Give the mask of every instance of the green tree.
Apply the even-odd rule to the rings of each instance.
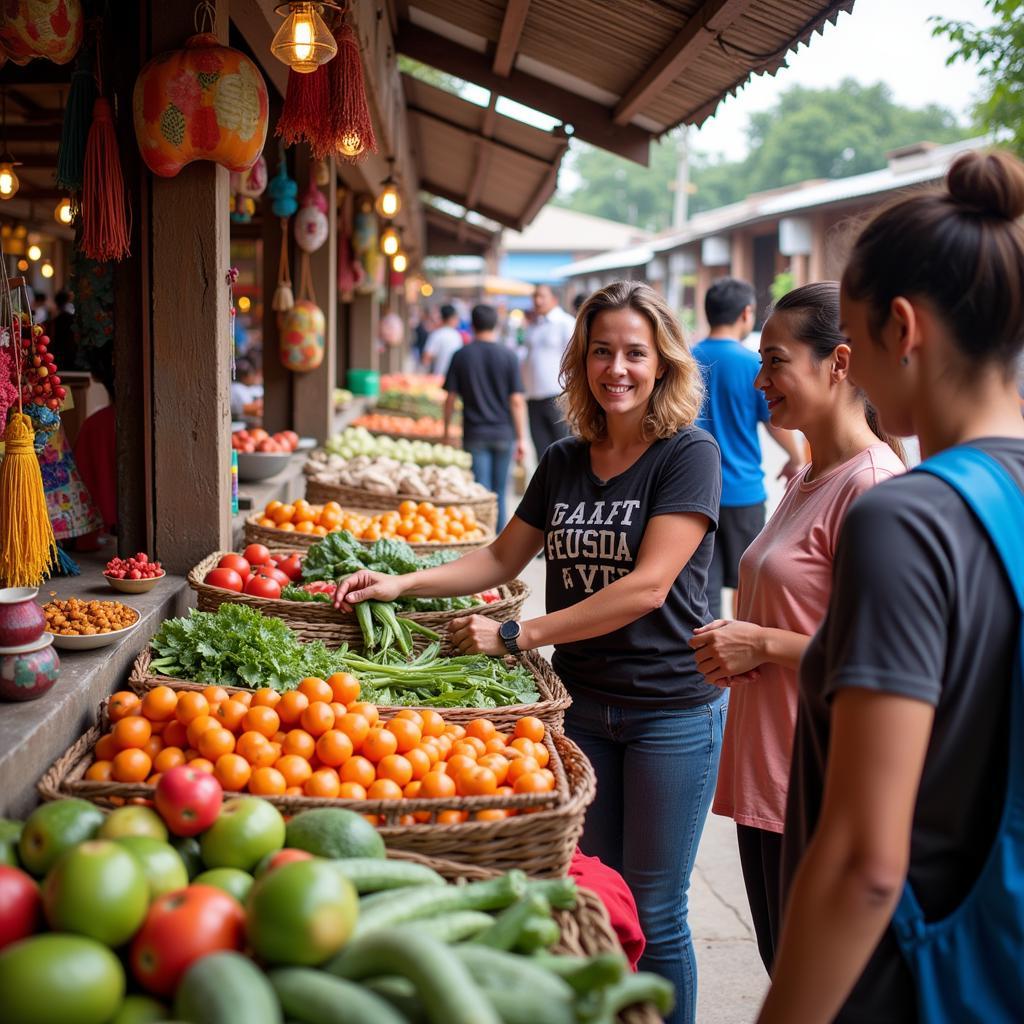
[[[950,38],[956,48],[947,63],[961,60],[978,62],[980,75],[989,93],[977,106],[975,113],[981,125],[992,131],[1010,131],[1014,148],[1024,156],[1024,0],[985,0],[997,20],[992,27],[981,29],[969,22],[933,18],[933,34]]]

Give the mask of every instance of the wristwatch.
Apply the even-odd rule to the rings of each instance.
[[[519,622],[513,620],[509,620],[502,623],[499,627],[498,633],[505,645],[509,653],[513,655],[519,655],[521,651],[518,644],[518,638],[521,632],[521,626]]]

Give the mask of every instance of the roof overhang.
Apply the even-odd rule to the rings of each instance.
[[[426,256],[448,256],[463,255],[484,256],[495,246],[497,232],[463,218],[457,217],[428,203],[424,203],[423,208],[426,230]]]

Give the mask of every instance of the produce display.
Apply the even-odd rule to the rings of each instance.
[[[442,421],[434,416],[428,415],[415,418],[408,416],[374,412],[362,415],[352,422],[354,427],[360,427],[372,432],[379,432],[421,438],[439,438],[443,436],[444,430]],[[461,436],[461,430],[453,424],[449,429],[453,436]]]
[[[293,582],[301,580],[301,554],[272,554],[265,546],[258,544],[249,544],[242,555],[230,553],[220,558],[216,567],[206,573],[203,582],[211,586],[272,600],[281,598],[283,593]]]
[[[376,541],[382,539],[403,539],[411,543],[432,543],[447,544],[480,541],[487,535],[478,523],[472,507],[454,506],[439,507],[430,502],[403,502],[399,509],[372,514],[356,509],[345,509],[335,502],[329,502],[322,506],[309,504],[302,498],[293,503],[269,502],[257,522],[260,527],[325,536],[331,531],[343,530],[363,541]]]
[[[107,562],[104,572],[105,576],[121,580],[134,580],[155,579],[165,575],[160,562],[150,561],[147,554],[142,551],[127,559],[116,557]]]
[[[214,612],[191,611],[189,617],[166,620],[150,642],[155,656],[149,666],[154,673],[198,683],[253,689],[268,688],[278,692],[294,690],[305,677],[327,678],[338,672],[358,672],[359,698],[379,704],[487,708],[534,703],[540,698],[533,676],[523,664],[506,665],[504,660],[481,655],[439,656],[437,644],[432,644],[409,662],[389,650],[358,653],[347,648],[327,649],[321,641],[301,642],[282,620],[267,617],[243,604],[224,603]]]
[[[61,636],[90,636],[114,632],[131,626],[138,620],[138,612],[118,601],[84,601],[73,597],[66,600],[52,600],[43,606],[47,632]]]
[[[287,453],[296,451],[299,441],[299,437],[294,431],[288,430],[279,432],[272,435],[262,428],[241,429],[232,433],[231,440],[232,448],[239,452],[250,453]]]
[[[427,499],[442,497],[469,500],[481,500],[492,496],[487,488],[475,481],[469,471],[457,466],[420,466],[411,462],[401,462],[388,456],[371,457],[362,455],[347,459],[319,451],[313,453],[303,468],[307,476],[319,483],[362,488],[383,495],[410,494]]]
[[[415,392],[395,388],[383,389],[376,399],[375,411],[414,417],[428,417],[441,420],[443,416],[443,409],[446,399],[446,393],[440,385]],[[462,401],[457,401],[454,422],[458,421]]]
[[[382,392],[399,392],[409,395],[417,395],[424,394],[431,395],[443,390],[444,376],[439,374],[430,374],[418,373],[412,374],[397,373],[393,374],[383,374],[380,379],[380,387]]]
[[[352,402],[354,398],[353,392],[347,389],[339,388],[333,389],[333,402],[335,410],[340,410],[344,408]]]
[[[0,866],[0,987],[7,1024],[96,1024],[174,1020],[196,1024],[409,1024],[418,1020],[433,1024],[614,1024],[619,1010],[644,1001],[666,1014],[674,1003],[671,984],[652,974],[632,974],[621,951],[585,957],[564,955],[560,916],[584,900],[571,879],[530,880],[521,870],[455,885],[424,863],[388,859],[379,834],[360,815],[337,807],[301,812],[287,822],[270,803],[255,796],[224,796],[209,774],[181,765],[163,775],[156,789],[157,815],[145,807],[125,808],[149,815],[121,822],[122,834],[105,838],[105,815],[81,799],[42,804],[24,823],[15,864]],[[55,855],[41,860],[35,850],[48,843]],[[165,829],[164,838],[151,838],[153,822]]]
[[[328,440],[324,447],[327,453],[350,459],[360,455],[372,457],[383,455],[404,463],[408,462],[420,465],[458,466],[469,470],[472,464],[472,458],[468,452],[450,446],[430,443],[426,441],[374,435],[367,430],[357,426],[351,426],[340,434]]]

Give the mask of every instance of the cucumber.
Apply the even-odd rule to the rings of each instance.
[[[528,885],[528,892],[544,896],[553,908],[563,910],[575,908],[577,901],[577,886],[575,880],[570,877],[553,879],[529,880]]]
[[[403,1024],[407,1024],[406,1018],[385,1000],[363,987],[316,970],[305,968],[278,968],[270,972],[269,980],[286,1013],[306,1024]],[[239,1016],[234,1020],[250,1024],[245,1017]]]
[[[562,978],[579,994],[584,995],[595,989],[615,984],[627,976],[629,972],[629,963],[622,953],[603,953],[590,957],[565,956],[543,953],[531,956],[531,962],[543,967]]]
[[[514,992],[482,986],[482,990],[497,1012],[503,1024],[577,1024],[577,1018],[572,1000],[568,998],[556,1000],[527,991]]]
[[[581,1024],[616,1024],[620,1010],[637,1003],[650,1002],[655,1006],[661,1016],[666,1016],[672,1009],[675,1003],[674,987],[668,980],[650,972],[642,972],[634,974],[628,974],[618,982],[602,989],[593,991],[589,996],[581,999],[578,1005],[578,1016]]]
[[[490,991],[497,990],[512,993],[531,992],[555,1002],[574,999],[573,989],[564,980],[534,963],[528,958],[478,945],[466,943],[450,947],[451,951],[468,970],[473,979]]]
[[[351,980],[382,975],[400,975],[414,984],[430,1024],[501,1024],[500,1018],[467,969],[453,952],[460,947],[448,947],[413,929],[374,931],[351,941],[326,967],[329,972]]]
[[[514,952],[529,954],[548,949],[556,944],[561,937],[561,930],[558,924],[553,918],[535,915],[527,920],[524,924],[513,947]]]
[[[509,951],[516,945],[524,928],[529,921],[537,916],[550,920],[550,905],[545,897],[535,893],[529,893],[504,910],[494,919],[492,925],[474,939],[475,943],[495,949]]]
[[[409,1024],[428,1024],[427,1018],[418,996],[415,986],[405,978],[384,976],[384,977],[364,979],[360,984],[388,1002],[408,1020]]]
[[[243,1020],[248,1024],[282,1024],[283,1016],[277,999],[266,977],[252,961],[236,952],[217,952],[196,961],[188,968],[177,989],[174,1006],[175,1017],[191,1024],[229,1024]]]
[[[409,925],[419,931],[430,935],[437,940],[449,944],[471,939],[491,926],[494,920],[488,913],[471,910],[467,911],[457,911],[415,921]]]
[[[386,891],[415,886],[444,886],[446,882],[442,876],[428,867],[416,863],[368,858],[333,859],[332,864],[356,889],[359,894]]]
[[[521,871],[513,870],[498,878],[456,886],[451,885],[444,887],[425,886],[377,894],[360,902],[360,912],[355,934],[358,938],[374,930],[385,928],[401,923],[448,912],[466,910],[497,910],[508,906],[525,893],[527,886],[526,876]]]

